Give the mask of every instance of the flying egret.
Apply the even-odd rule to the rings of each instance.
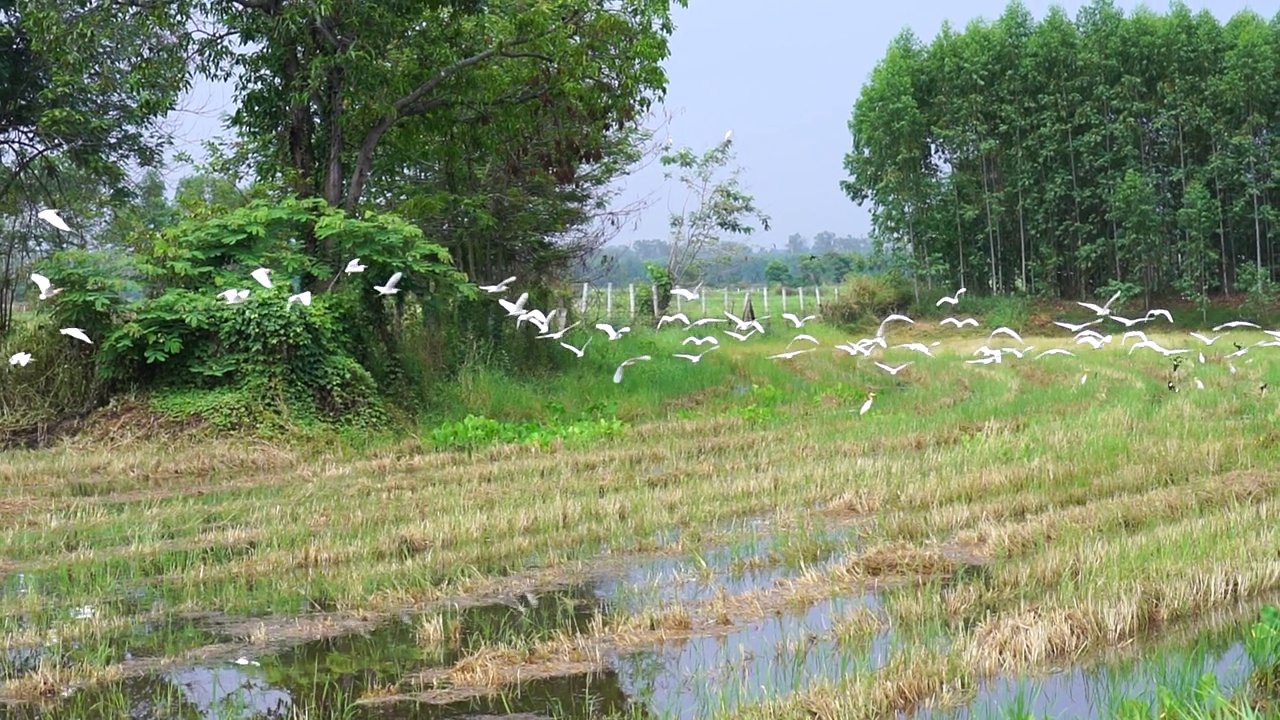
[[[1146,318],[1149,320],[1154,317],[1158,316],[1162,316],[1170,323],[1174,323],[1170,312],[1166,309],[1150,309],[1147,313]]]
[[[539,328],[539,333],[547,333],[549,329],[550,319],[547,315],[540,310],[532,309],[524,312],[517,316],[517,328],[527,321]]]
[[[1099,316],[1108,316],[1111,312],[1110,307],[1112,303],[1120,297],[1121,292],[1117,291],[1104,305],[1100,306],[1090,303],[1077,301],[1077,304],[1093,311]]]
[[[582,358],[586,348],[592,339],[589,337],[586,343],[580,348],[561,341],[561,346],[573,352],[578,358]]]
[[[1191,332],[1190,335],[1199,340],[1207,346],[1212,345],[1217,340],[1223,336],[1221,335],[1216,335],[1210,338],[1197,332]]]
[[[865,350],[862,346],[851,343],[844,344],[836,344],[834,347],[845,352],[850,355],[853,356],[860,354],[869,354],[869,351]]]
[[[705,343],[709,343],[716,346],[720,345],[718,339],[713,336],[698,337],[694,336],[690,336],[685,338],[681,345],[686,345],[692,342],[699,347]]]
[[[876,394],[873,392],[869,392],[867,400],[862,405],[859,411],[859,415],[865,415],[871,408]]]
[[[604,332],[607,334],[610,341],[615,341],[619,339],[625,334],[631,331],[631,327],[624,327],[616,330],[612,325],[605,323],[596,323],[595,328]],[[650,359],[646,357],[645,359]]]
[[[728,322],[726,318],[711,317],[709,318],[702,318],[691,323],[689,327],[696,327],[707,324]]]
[[[899,372],[912,364],[911,362],[908,362],[896,367],[890,366],[877,361],[874,365],[887,372],[891,375],[896,376]]]
[[[1213,328],[1213,332],[1219,332],[1225,329],[1236,328],[1241,327],[1260,328],[1260,326],[1254,323],[1245,321],[1238,320],[1221,324]]]
[[[1131,347],[1129,353],[1130,355],[1138,348],[1148,347],[1167,357],[1191,351],[1187,349],[1181,349],[1175,350],[1165,348],[1153,341],[1146,340],[1136,343]]]
[[[1015,331],[1007,327],[1003,326],[993,330],[989,336],[989,340],[997,334],[1003,334],[1015,339],[1020,343],[1024,342],[1020,335]]]
[[[792,344],[801,340],[810,342],[816,345],[820,344],[818,340],[811,335],[802,333],[796,335],[788,344],[787,348],[789,349]]]
[[[89,344],[93,344],[92,340],[88,337],[82,329],[78,328],[62,328],[59,332],[64,335],[77,339]]]
[[[363,272],[368,266],[360,264],[360,258],[357,257],[349,261],[344,270],[344,273],[350,274]]]
[[[1050,355],[1058,355],[1075,356],[1075,354],[1068,350],[1063,348],[1055,348],[1044,351],[1035,357],[1035,360]]]
[[[290,306],[296,302],[300,303],[305,306],[310,306],[312,301],[312,295],[311,291],[304,291],[304,292],[289,296],[287,300],[287,306]]]
[[[1122,343],[1131,337],[1139,337],[1143,341],[1148,341],[1149,339],[1145,333],[1145,332],[1138,330],[1134,330],[1125,332],[1122,337]]]
[[[59,230],[69,232],[71,231],[71,227],[62,219],[56,209],[46,209],[38,212],[37,217]]]
[[[567,332],[580,324],[581,323],[576,322],[556,332],[545,332],[536,336],[539,339],[551,339],[558,340],[562,339]]]
[[[670,292],[672,295],[676,295],[682,298],[686,301],[693,301],[699,299],[699,291],[702,287],[702,283],[701,283],[692,290],[681,288],[672,288]]]
[[[381,295],[392,295],[400,292],[396,286],[402,277],[402,272],[395,272],[386,282],[386,284],[381,286],[374,286],[374,289]]]
[[[250,291],[246,289],[242,290],[238,289],[228,289],[218,294],[217,296],[224,299],[228,304],[237,304],[245,302],[250,295]]]
[[[613,376],[613,383],[618,384],[622,383],[624,369],[628,366],[638,362],[652,360],[651,356],[647,355],[643,355],[624,360],[617,368]]]
[[[31,273],[30,280],[35,283],[40,291],[39,298],[42,300],[47,299],[61,292],[62,288],[54,288],[48,278],[38,273]]]
[[[966,318],[963,320],[958,320],[953,317],[949,317],[942,320],[938,325],[953,325],[958,329],[970,325],[977,327],[979,323],[975,318]]]
[[[523,313],[525,305],[529,298],[527,291],[521,295],[514,303],[505,299],[500,298],[498,302],[507,312],[509,317],[518,317]]]
[[[897,348],[912,350],[923,354],[932,357],[932,353],[929,348],[922,343],[906,343],[893,346]]]
[[[1131,327],[1136,324],[1147,322],[1151,317],[1144,317],[1135,319],[1131,319],[1112,314],[1109,318],[1121,323],[1126,327]]]
[[[505,292],[510,284],[516,280],[516,276],[510,276],[499,283],[492,285],[478,286],[478,289],[487,293],[498,293]]]
[[[914,324],[914,321],[905,315],[899,314],[891,314],[882,320],[877,330],[877,337],[883,336],[885,327],[889,322],[898,321],[904,321],[910,324]]]
[[[270,276],[271,270],[268,268],[260,267],[251,273],[251,277],[254,279],[266,289],[271,289],[273,286]]]
[[[19,352],[9,357],[9,364],[12,366],[18,366],[25,367],[33,358],[32,354],[25,352]]]
[[[728,143],[732,141],[733,135],[733,130],[731,129],[725,133],[723,140],[724,143]]]
[[[731,331],[725,331],[725,334],[736,339],[740,341],[745,341],[757,332],[754,329],[749,332],[745,334],[741,334]]]
[[[690,319],[683,313],[677,313],[673,315],[663,315],[657,324],[656,328],[660,329],[665,323],[678,321],[683,322],[686,327],[690,325]]]
[[[803,327],[805,323],[816,318],[816,315],[808,315],[803,318],[799,318],[795,313],[783,313],[781,317],[788,320],[794,324],[795,328],[799,329]]]
[[[1053,324],[1063,328],[1073,333],[1077,333],[1087,328],[1102,322],[1103,320],[1099,319],[1087,323],[1079,324],[1075,324],[1059,321],[1054,321]]]
[[[941,298],[936,302],[935,307],[939,307],[945,303],[946,304],[954,305],[958,303],[960,296],[967,292],[966,288],[962,287],[956,292],[955,296],[945,296]]]
[[[973,360],[967,360],[965,364],[980,364],[1001,363],[1001,356],[999,353],[982,358]]]
[[[719,349],[719,346],[714,346],[709,348],[701,353],[694,355],[677,353],[672,356],[674,357],[686,359],[694,363],[699,362],[703,356],[712,351]]]
[[[811,348],[807,349],[797,350],[780,353],[773,355],[767,356],[767,359],[791,359],[798,356],[798,355],[814,351]]]
[[[765,332],[763,326],[756,320],[747,321],[725,310],[725,316],[736,324],[736,330],[743,331],[753,327],[763,335]]]

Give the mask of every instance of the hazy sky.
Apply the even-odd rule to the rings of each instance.
[[[670,82],[664,108],[673,116],[666,130],[678,144],[705,150],[732,128],[745,183],[773,222],[771,232],[758,234],[754,242],[782,245],[792,232],[809,236],[827,229],[839,234],[865,235],[870,229],[870,211],[847,200],[837,184],[845,175],[841,162],[851,143],[847,122],[860,88],[894,36],[906,26],[927,42],[946,20],[961,28],[976,16],[995,20],[1007,6],[1007,0],[906,0],[871,2],[844,0],[805,0],[786,12],[776,0],[689,0],[690,8],[674,10],[677,27],[666,64]],[[219,133],[216,116],[231,109],[231,94],[227,87],[202,84],[195,89],[184,113],[175,116],[181,138],[178,147],[198,155],[197,141]],[[668,199],[677,200],[663,180],[661,167],[656,164],[626,180],[626,197],[634,198],[656,191],[660,200],[645,214],[638,227],[623,234],[619,241],[665,236]],[[1251,4],[1242,0],[1187,0],[1193,11],[1208,9],[1223,21]],[[1038,20],[1052,5],[1062,5],[1073,17],[1083,1],[1022,0]],[[1116,0],[1127,12],[1142,4],[1163,13],[1167,3]],[[1268,17],[1275,11],[1256,5],[1257,10]]]

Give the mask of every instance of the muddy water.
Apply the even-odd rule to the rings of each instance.
[[[80,691],[45,705],[0,706],[0,720],[47,718],[198,718],[248,720],[289,717],[399,720],[478,717],[539,718],[697,718],[734,715],[734,708],[883,666],[892,651],[892,637],[883,631],[854,646],[837,646],[832,623],[859,605],[880,610],[876,595],[839,598],[769,616],[710,637],[699,637],[621,656],[601,671],[527,682],[494,696],[442,705],[387,699],[405,678],[427,668],[446,667],[484,646],[532,644],[559,634],[583,633],[595,619],[677,601],[694,602],[761,589],[828,559],[836,540],[788,548],[766,540],[679,559],[662,559],[637,565],[617,577],[551,592],[521,596],[500,604],[450,608],[425,616],[407,614],[372,631],[302,644],[284,653],[252,658],[259,665],[224,663],[190,666]],[[1149,696],[1155,683],[1169,684],[1170,674],[1212,672],[1227,686],[1239,686],[1250,670],[1233,632],[1211,647],[1089,670],[1074,669],[1039,679],[997,678],[983,684],[970,706],[926,717],[976,718],[1007,715],[1012,707],[1043,717],[1103,717],[1118,698]],[[12,679],[51,662],[46,648],[0,652],[0,671]],[[156,646],[167,632],[163,627],[142,628],[138,639],[107,645],[105,652],[125,654]],[[52,656],[60,665],[74,662],[78,657],[65,653]],[[199,633],[199,629],[176,624],[173,633]],[[799,557],[798,563],[779,562],[785,557]]]

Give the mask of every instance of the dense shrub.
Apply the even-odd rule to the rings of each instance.
[[[839,298],[823,305],[824,318],[838,323],[853,324],[879,318],[891,313],[900,311],[908,307],[912,299],[911,286],[895,273],[877,275],[850,275],[839,289]]]

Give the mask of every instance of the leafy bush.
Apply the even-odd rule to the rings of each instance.
[[[589,441],[621,434],[627,427],[626,423],[616,418],[602,418],[567,421],[554,419],[546,422],[531,421],[522,423],[501,422],[491,418],[469,414],[463,420],[441,424],[427,434],[435,449],[472,452],[483,447],[500,443],[532,444],[547,447],[556,441],[575,442]]]
[[[895,272],[879,275],[850,275],[840,288],[839,298],[824,305],[823,311],[826,319],[845,324],[853,324],[866,320],[879,318],[907,307],[912,299],[911,287]]]

